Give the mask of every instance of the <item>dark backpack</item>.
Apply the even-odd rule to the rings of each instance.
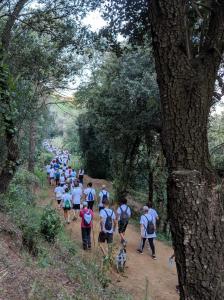
[[[147,220],[147,226],[145,227],[144,225],[147,234],[153,234],[155,231],[155,226],[152,220],[149,220],[145,215],[145,217]]]
[[[110,216],[104,208],[104,210],[107,216],[106,219],[105,224],[105,228],[107,231],[111,231],[111,230],[113,226],[113,219],[112,221],[113,209],[111,215]]]
[[[88,201],[93,201],[93,197],[92,190],[91,190],[88,195]]]
[[[108,198],[108,193],[107,192],[105,193],[104,194],[102,190],[103,197],[102,195],[102,203],[106,203],[105,202]]]
[[[120,208],[121,211],[120,220],[125,223],[127,223],[129,219],[129,217],[128,212],[127,212],[129,207],[127,206],[125,210],[122,210],[121,205]]]

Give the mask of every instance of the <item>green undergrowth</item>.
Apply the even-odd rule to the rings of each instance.
[[[19,228],[22,233],[22,239],[23,247],[21,251],[23,259],[27,267],[37,274],[44,274],[36,277],[27,288],[30,290],[29,295],[29,299],[49,299],[66,299],[70,300],[101,299],[114,299],[127,300],[132,298],[113,285],[108,275],[100,265],[100,260],[96,257],[90,256],[87,258],[83,255],[79,245],[74,242],[66,231],[59,215],[57,211],[49,206],[39,205],[39,202],[47,198],[47,185],[41,182],[44,175],[40,170],[37,170],[34,175],[28,172],[24,169],[20,169],[15,176],[8,191],[1,200],[1,205],[0,209],[7,214],[15,225]]]

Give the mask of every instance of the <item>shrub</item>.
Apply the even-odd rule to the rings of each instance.
[[[48,242],[54,242],[56,237],[60,231],[62,227],[62,226],[59,215],[58,214],[55,210],[48,206],[48,207],[45,208],[41,218],[40,228],[41,232],[45,238]]]

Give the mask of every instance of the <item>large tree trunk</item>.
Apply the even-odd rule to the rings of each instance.
[[[151,9],[152,39],[155,56],[158,83],[160,91],[162,111],[162,143],[169,170],[168,187],[168,212],[177,264],[177,268],[180,285],[180,299],[200,300],[223,299],[224,291],[224,285],[222,281],[224,266],[224,228],[223,205],[217,194],[213,189],[215,178],[209,159],[207,136],[207,124],[216,76],[224,46],[224,7],[215,2],[211,12],[209,29],[201,53],[196,57],[192,57],[189,44],[192,42],[188,40],[186,14],[188,2],[173,0],[168,1],[160,0],[153,0]]]
[[[35,158],[36,140],[36,124],[35,120],[31,120],[30,124],[29,139],[29,149],[28,166],[28,170],[33,173],[34,172],[35,162]]]

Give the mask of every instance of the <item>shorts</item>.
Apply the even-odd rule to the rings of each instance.
[[[124,222],[120,220],[119,222],[118,220],[118,232],[120,233],[124,233],[126,230],[128,223],[129,222]]]
[[[60,204],[61,203],[61,199],[57,199],[58,204]]]
[[[63,210],[66,211],[70,211],[71,209],[71,207],[67,208],[63,207]]]
[[[88,205],[88,209],[92,209],[91,210],[93,209],[94,201],[87,201]]]
[[[80,204],[73,204],[73,209],[76,210],[80,210]]]
[[[98,241],[100,243],[105,243],[106,240],[108,244],[114,243],[113,242],[113,233],[106,233],[101,231],[99,234]]]

